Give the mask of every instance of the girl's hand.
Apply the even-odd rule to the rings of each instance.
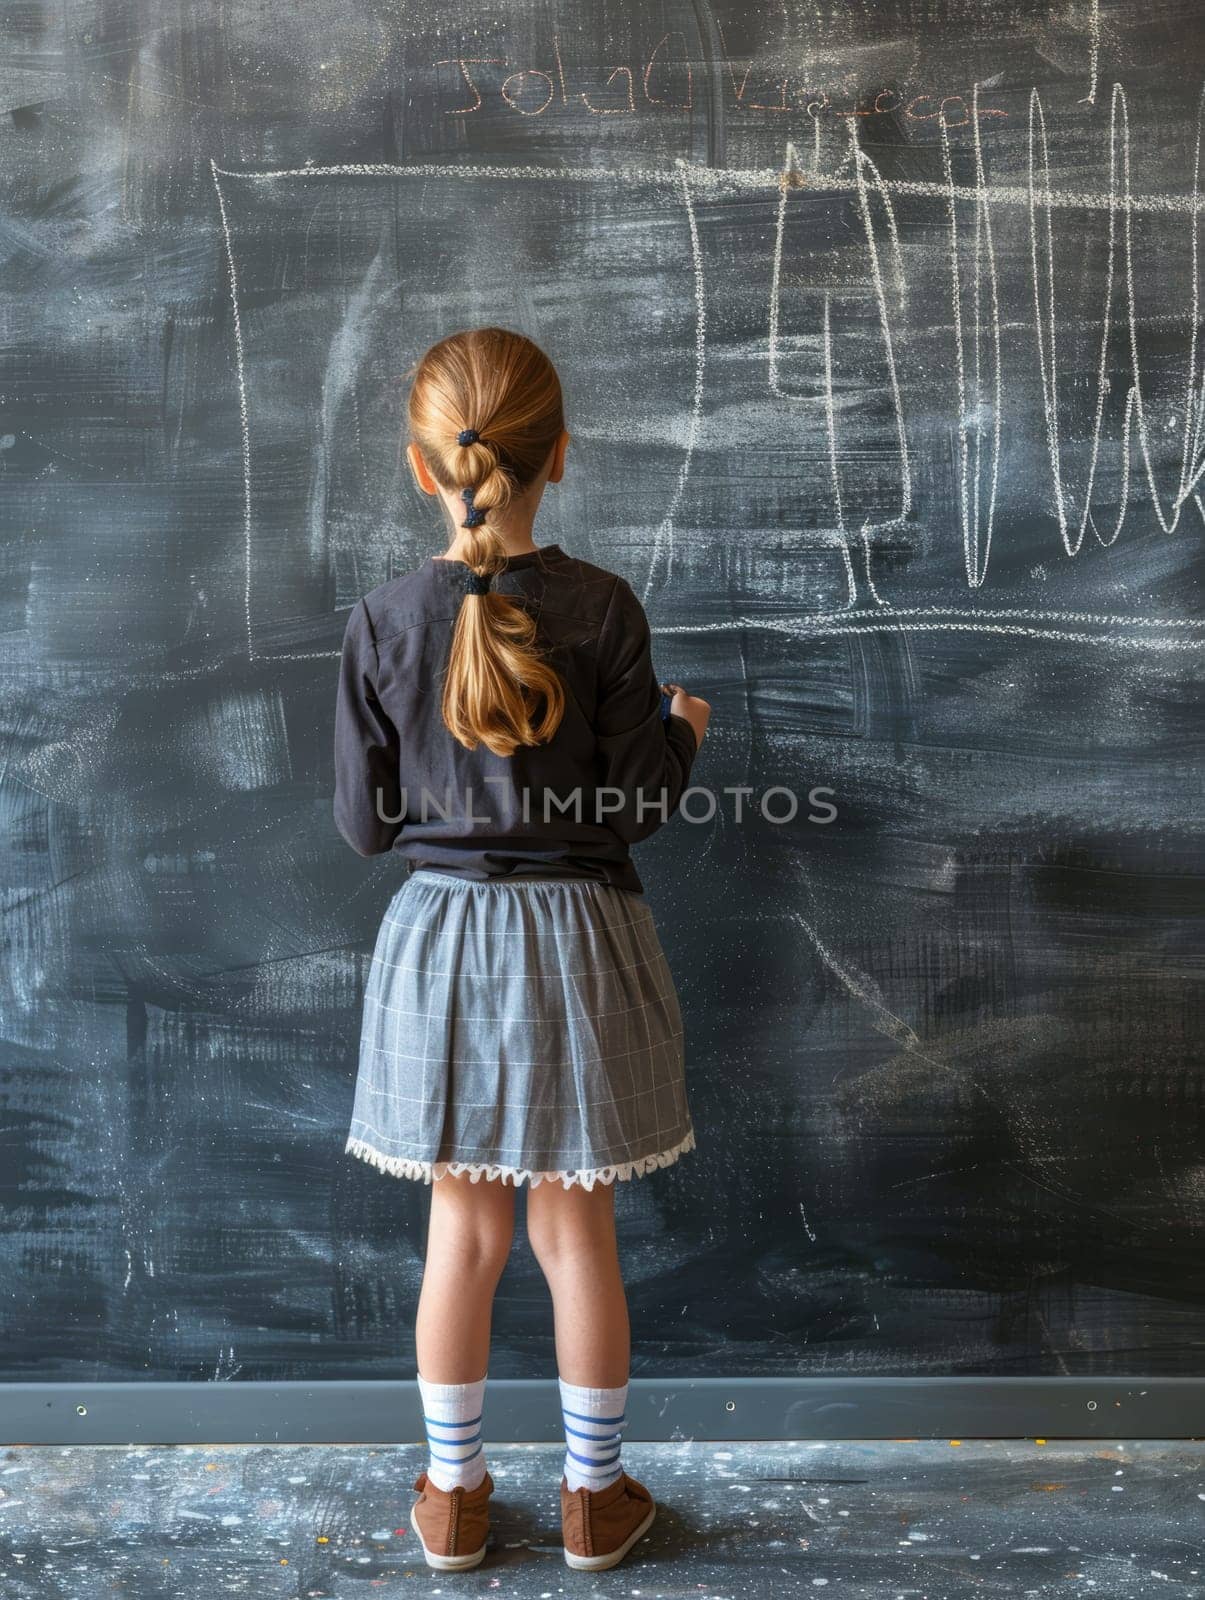
[[[663,691],[671,696],[670,712],[687,720],[695,735],[697,747],[702,743],[708,723],[711,707],[706,700],[688,693],[681,685],[667,683],[660,685]]]

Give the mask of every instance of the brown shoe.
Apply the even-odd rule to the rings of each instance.
[[[617,1565],[652,1524],[657,1509],[651,1495],[641,1483],[624,1472],[615,1482],[600,1490],[590,1491],[584,1488],[570,1492],[563,1474],[560,1485],[562,1524],[565,1562],[572,1568],[582,1570],[602,1570]]]
[[[411,1508],[410,1522],[422,1546],[427,1565],[438,1570],[461,1570],[477,1566],[484,1559],[489,1528],[488,1499],[495,1485],[487,1470],[481,1485],[470,1491],[459,1485],[448,1493],[430,1482],[424,1469],[414,1483],[413,1488],[423,1492]]]

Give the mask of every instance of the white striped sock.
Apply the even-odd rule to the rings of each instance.
[[[428,1477],[436,1487],[448,1492],[459,1485],[471,1491],[480,1485],[486,1473],[481,1427],[486,1378],[462,1385],[431,1383],[419,1375],[418,1382],[429,1449]]]
[[[627,1384],[612,1388],[577,1387],[558,1379],[566,1440],[566,1453],[563,1471],[570,1492],[582,1488],[593,1491],[605,1488],[619,1478],[623,1470],[619,1462],[622,1429],[626,1427]]]

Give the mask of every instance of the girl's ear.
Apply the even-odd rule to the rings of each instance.
[[[407,456],[418,487],[425,493],[429,495],[436,495],[439,491],[438,486],[428,469],[416,444],[412,440],[407,447]]]
[[[566,451],[571,437],[567,430],[563,430],[553,448],[552,462],[547,481],[552,482],[560,482],[563,476]]]

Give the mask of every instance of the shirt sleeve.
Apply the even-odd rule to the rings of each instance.
[[[600,761],[599,785],[618,792],[606,796],[606,823],[627,843],[639,842],[661,827],[674,813],[688,781],[698,746],[691,724],[678,714],[661,715],[661,689],[651,659],[651,632],[645,611],[630,585],[621,576],[613,591],[599,636],[599,693],[596,722]]]
[[[363,857],[388,852],[401,830],[400,745],[399,733],[379,702],[375,686],[377,665],[376,641],[363,599],[352,608],[345,631],[337,692],[334,743],[335,768],[334,821],[343,838]]]

